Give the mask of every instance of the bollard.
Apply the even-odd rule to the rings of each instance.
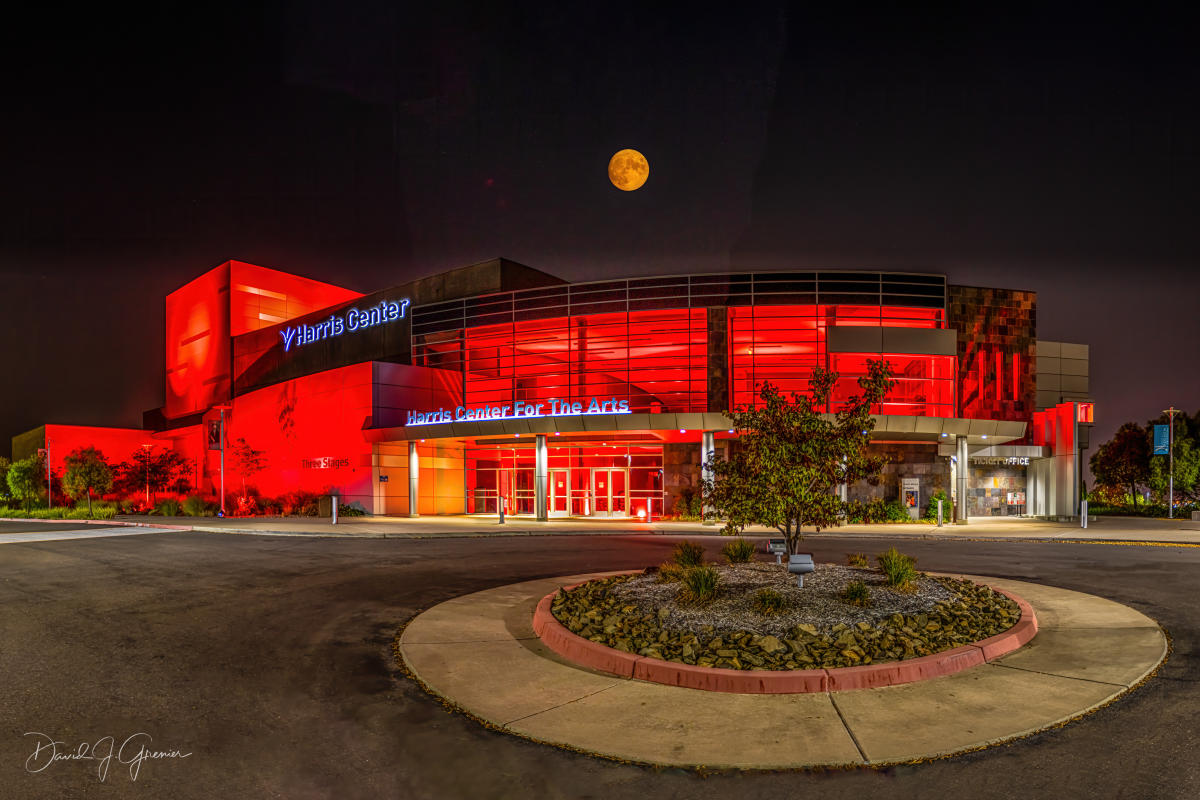
[[[338,512],[339,500],[337,495],[333,495],[331,504],[332,510],[332,525],[336,525],[338,521]]]
[[[937,527],[943,527],[943,502],[941,499],[937,499]]]
[[[1087,500],[1085,499],[1081,501],[1081,526],[1084,530],[1088,527],[1088,523]]]
[[[498,506],[499,510],[499,524],[505,524],[505,498],[499,498]]]

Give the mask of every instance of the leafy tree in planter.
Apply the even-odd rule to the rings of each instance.
[[[37,500],[46,485],[45,461],[40,457],[36,456],[31,456],[12,463],[8,468],[6,479],[8,487],[13,499],[22,502],[26,511],[30,510],[33,501]]]
[[[1136,507],[1138,500],[1138,486],[1146,484],[1150,478],[1150,440],[1147,431],[1136,423],[1130,422],[1121,426],[1111,440],[1101,445],[1091,457],[1089,463],[1096,483],[1103,487],[1118,490],[1122,493],[1127,489]]]
[[[235,468],[241,476],[243,490],[242,497],[243,502],[247,496],[247,480],[266,469],[267,463],[265,456],[265,451],[257,450],[249,446],[245,439],[240,437],[231,444],[230,449]]]
[[[65,470],[62,483],[65,490],[74,500],[86,494],[88,501],[88,514],[92,516],[92,496],[94,492],[104,493],[110,490],[114,481],[113,472],[101,452],[92,447],[74,449],[65,459]]]
[[[836,415],[824,414],[838,374],[819,367],[813,370],[808,395],[793,394],[789,402],[768,382],[761,387],[762,408],[728,412],[740,436],[727,459],[714,452],[707,461],[713,478],[704,482],[705,502],[711,507],[708,516],[726,520],[724,534],[737,533],[752,523],[777,528],[786,538],[789,553],[796,553],[805,525],[819,529],[836,526],[847,505],[835,494],[838,484],[878,478],[886,459],[868,454],[869,434],[875,425],[870,409],[880,403],[893,384],[887,361],[868,360],[868,375],[858,380],[862,394],[851,396]]]

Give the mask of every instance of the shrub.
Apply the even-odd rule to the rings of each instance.
[[[182,505],[182,510],[185,515],[194,517],[211,516],[215,511],[214,505],[199,495],[191,495],[185,499]]]
[[[111,519],[115,518],[117,511],[116,507],[108,505],[93,508],[93,518],[98,519]]]
[[[728,563],[732,564],[739,563],[747,563],[753,560],[755,549],[753,542],[747,540],[739,537],[728,543],[722,548],[722,554]]]
[[[924,519],[936,521],[937,517],[937,512],[938,500],[942,500],[943,517],[944,521],[950,521],[953,517],[953,511],[952,504],[949,499],[944,490],[938,489],[930,496],[928,505],[924,514]]]
[[[866,569],[870,567],[867,555],[863,553],[852,553],[847,555],[847,565],[851,567]]]
[[[702,545],[686,540],[676,544],[674,549],[673,558],[674,562],[682,567],[697,567],[704,564],[704,553]]]
[[[339,507],[338,512],[340,517],[357,517],[366,516],[367,512],[357,505],[348,505],[339,503]]]
[[[870,603],[870,596],[868,588],[864,582],[860,581],[851,581],[844,589],[841,596],[843,600],[850,604],[862,607],[867,607]]]
[[[257,514],[259,509],[256,498],[248,495],[237,497],[235,514],[238,516],[252,516]]]
[[[755,595],[753,601],[753,607],[759,613],[765,615],[774,615],[783,611],[786,605],[786,601],[783,595],[774,589],[768,588],[762,588]]]
[[[153,513],[163,516],[175,517],[180,516],[181,510],[181,506],[177,499],[165,499],[158,504]]]
[[[658,569],[657,576],[658,574],[657,582],[662,583],[668,583],[677,582],[681,580],[685,571],[685,568],[672,561],[666,561]]]
[[[916,560],[912,557],[901,553],[893,547],[876,556],[879,569],[884,575],[889,586],[902,590],[909,590],[913,587],[913,583],[919,576],[916,566]]]
[[[697,604],[707,603],[716,597],[719,583],[719,576],[716,570],[710,566],[693,566],[685,570],[681,580],[682,586],[682,599],[686,602]]]
[[[889,500],[884,503],[883,521],[892,522],[906,522],[911,519],[909,512],[903,503],[898,500]]]
[[[675,497],[674,509],[676,518],[687,520],[700,520],[703,515],[703,504],[701,496],[690,488]]]

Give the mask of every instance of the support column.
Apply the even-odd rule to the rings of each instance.
[[[967,437],[959,434],[956,438],[956,454],[957,501],[955,505],[956,524],[968,524],[968,489],[969,457]]]
[[[539,522],[548,520],[548,506],[547,502],[548,482],[548,452],[546,434],[537,434],[535,449],[535,504],[536,518]]]
[[[702,482],[712,480],[713,476],[712,472],[708,466],[708,460],[715,451],[715,439],[713,431],[703,431],[702,436],[701,459],[701,474]],[[706,515],[710,510],[708,504],[704,502],[703,511]],[[708,525],[714,524],[712,520],[706,519],[702,523]]]
[[[416,441],[409,440],[408,444],[409,502],[409,517],[419,517],[419,456]]]
[[[838,484],[838,496],[841,502],[844,503],[848,502],[848,484],[844,481]],[[845,474],[847,460],[843,456],[842,463],[843,476]]]

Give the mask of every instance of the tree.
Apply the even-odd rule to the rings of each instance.
[[[12,463],[8,468],[6,479],[9,490],[14,499],[22,502],[26,511],[30,510],[33,501],[37,499],[46,487],[45,461],[39,456],[30,456]]]
[[[88,514],[92,516],[92,492],[104,493],[110,490],[113,484],[113,473],[102,453],[93,447],[74,449],[65,459],[65,470],[63,478],[63,488],[75,500],[86,493],[88,500]]]
[[[1173,435],[1174,489],[1177,494],[1187,498],[1195,497],[1200,476],[1200,413],[1191,418],[1185,413],[1180,413],[1175,416]],[[1150,455],[1147,486],[1158,496],[1165,498],[1168,492],[1171,469],[1169,455]],[[1169,424],[1165,414],[1147,424],[1148,437],[1154,424]]]
[[[1089,462],[1096,483],[1111,490],[1118,490],[1122,495],[1127,489],[1133,500],[1133,504],[1137,506],[1138,486],[1146,484],[1150,477],[1150,444],[1148,431],[1136,423],[1130,422],[1121,426],[1111,440],[1102,444],[1092,456]]]
[[[145,488],[148,483],[151,496],[151,504],[157,491],[169,490],[184,494],[190,486],[188,477],[192,470],[192,462],[173,449],[163,447],[159,448],[140,448],[132,453],[129,461],[118,464],[115,469],[116,476],[115,487],[123,493],[133,493]]]
[[[231,444],[230,449],[235,468],[240,475],[243,489],[242,499],[247,496],[246,481],[267,468],[267,462],[264,451],[256,450],[249,446],[244,438],[240,437]]]
[[[11,498],[11,493],[7,481],[7,474],[11,464],[8,458],[0,456],[0,500],[6,504]]]
[[[888,362],[869,360],[867,376],[857,380],[863,394],[851,396],[836,415],[824,414],[838,374],[819,367],[813,370],[808,395],[793,394],[790,403],[770,384],[764,383],[760,391],[763,407],[729,412],[739,437],[727,458],[714,453],[707,460],[712,477],[702,483],[706,503],[711,509],[707,516],[726,519],[725,534],[739,532],[749,523],[777,528],[786,538],[789,553],[795,553],[806,525],[818,530],[838,525],[846,507],[835,492],[837,484],[877,479],[886,459],[868,454],[869,436],[875,425],[870,408],[880,403],[892,385]]]

